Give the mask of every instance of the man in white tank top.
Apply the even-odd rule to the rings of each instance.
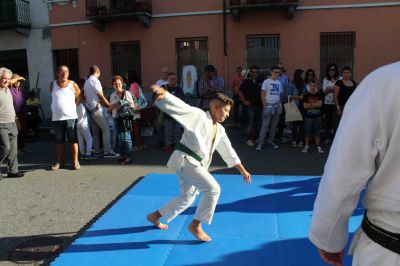
[[[65,166],[64,152],[65,148],[65,139],[71,144],[72,168],[77,171],[80,167],[78,159],[78,149],[76,125],[77,115],[76,107],[80,104],[80,89],[76,83],[68,79],[69,74],[69,70],[67,66],[62,65],[57,68],[57,80],[50,83],[50,93],[52,97],[51,110],[52,108],[52,120],[54,124],[57,159],[56,163],[50,168],[53,170],[57,170]]]

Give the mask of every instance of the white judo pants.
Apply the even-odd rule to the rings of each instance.
[[[353,249],[353,259],[352,266],[390,266],[400,265],[400,255],[385,248],[370,239],[364,232],[360,227],[354,235],[352,243]]]
[[[79,148],[81,155],[91,155],[93,144],[93,139],[91,134],[90,129],[88,124],[77,124],[77,130],[78,142]]]
[[[195,213],[194,219],[204,223],[210,224],[220,195],[220,186],[212,175],[203,167],[192,164],[185,157],[181,171],[177,173],[179,182],[180,195],[169,202],[164,206],[158,210],[164,219],[169,222],[190,206],[194,202],[196,195],[200,192],[203,194]]]

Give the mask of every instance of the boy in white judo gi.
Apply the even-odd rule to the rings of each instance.
[[[153,84],[152,89],[155,96],[155,105],[173,118],[184,127],[184,132],[180,142],[171,156],[167,165],[170,169],[175,170],[179,179],[179,183],[180,195],[158,210],[148,215],[147,219],[160,229],[168,229],[167,225],[160,222],[161,216],[168,222],[185,210],[193,203],[198,192],[202,192],[203,195],[196,210],[194,218],[189,226],[189,230],[199,241],[210,241],[211,239],[202,229],[201,223],[210,224],[213,216],[220,193],[220,186],[214,178],[207,170],[211,162],[213,153],[216,149],[229,167],[235,166],[243,177],[246,183],[250,183],[251,179],[250,175],[241,163],[241,161],[232,147],[224,128],[220,123],[228,117],[233,101],[221,93],[217,93],[214,98],[210,101],[210,111],[205,112],[198,108],[192,107],[163,89],[163,88]]]
[[[352,95],[347,103],[327,161],[316,199],[309,235],[309,239],[316,245],[323,260],[330,265],[342,266],[343,252],[348,240],[348,227],[349,219],[357,205],[361,191],[366,187],[364,206],[366,211],[361,227],[355,232],[350,250],[353,255],[353,266],[389,266],[400,265],[400,116],[400,62],[379,68],[366,77]]]

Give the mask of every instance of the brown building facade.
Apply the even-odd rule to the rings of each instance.
[[[75,78],[87,76],[90,64],[98,64],[102,70],[101,80],[104,86],[110,86],[110,79],[113,74],[128,75],[130,71],[135,70],[139,73],[143,81],[143,86],[147,87],[160,78],[160,70],[164,65],[181,75],[183,65],[195,65],[200,73],[206,64],[212,64],[218,68],[220,74],[226,80],[230,80],[237,66],[248,67],[254,63],[265,70],[277,62],[284,62],[290,80],[296,68],[314,68],[318,75],[328,63],[333,62],[340,66],[349,65],[353,67],[355,80],[359,81],[372,70],[385,64],[400,60],[400,2],[369,0],[279,0],[152,0],[74,0],[63,6],[53,4],[50,11],[50,20],[52,44],[55,65],[62,63],[69,65]]]

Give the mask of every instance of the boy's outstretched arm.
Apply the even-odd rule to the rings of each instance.
[[[236,168],[244,178],[244,181],[248,184],[252,183],[251,182],[251,176],[249,172],[247,172],[247,171],[241,163],[235,165]]]
[[[152,85],[151,88],[153,93],[154,99],[154,104],[162,111],[169,115],[184,127],[186,130],[193,131],[197,130],[202,124],[201,121],[205,121],[207,117],[205,112],[198,108],[189,105],[177,97],[167,91],[163,88],[156,85]]]

